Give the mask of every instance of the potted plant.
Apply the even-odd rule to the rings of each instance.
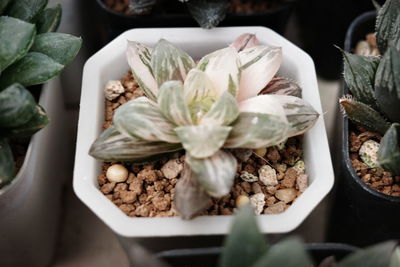
[[[347,86],[344,90],[344,94],[352,93],[352,97],[341,98],[340,103],[346,115],[343,124],[343,165],[341,173],[342,178],[337,190],[337,195],[333,213],[331,236],[333,240],[348,242],[359,245],[366,245],[389,238],[396,238],[400,236],[395,220],[400,203],[400,193],[397,188],[399,184],[399,132],[398,126],[399,118],[399,86],[397,73],[400,67],[396,62],[400,61],[399,42],[398,24],[394,22],[399,20],[400,5],[398,1],[388,0],[378,12],[376,23],[376,38],[372,35],[374,22],[375,12],[365,14],[356,19],[350,28],[347,37],[344,55],[344,76]],[[351,54],[353,47],[358,54]],[[375,229],[372,233],[366,234],[371,229]],[[363,40],[368,33],[368,41]]]
[[[40,85],[58,75],[62,70],[77,54],[81,45],[81,39],[67,34],[54,33],[58,26],[61,14],[61,5],[45,8],[47,1],[30,2],[22,1],[2,1],[0,7],[0,36],[1,40],[0,51],[0,198],[0,211],[2,232],[0,246],[2,251],[1,266],[20,265],[42,266],[50,262],[54,248],[56,234],[58,230],[58,218],[61,201],[60,197],[64,174],[55,175],[55,169],[66,172],[62,154],[66,147],[60,142],[65,136],[62,122],[65,118],[62,99],[58,81],[54,80],[41,87]],[[30,139],[36,132],[48,125],[49,119],[53,121],[47,129]],[[21,250],[25,251],[25,257],[20,257]],[[32,250],[39,242],[40,248]],[[37,228],[32,231],[32,224]]]
[[[278,74],[295,80],[303,89],[303,100],[294,97],[300,106],[305,107],[305,100],[313,106],[306,105],[309,112],[293,114],[293,118],[303,114],[309,121],[305,125],[310,126],[317,115],[312,107],[321,113],[315,75],[311,59],[299,49],[271,30],[260,27],[244,27],[240,28],[222,28],[206,31],[199,29],[137,29],[128,31],[113,41],[87,61],[84,70],[83,89],[74,176],[74,189],[78,197],[87,205],[118,234],[129,239],[184,236],[213,235],[226,234],[232,216],[200,216],[189,222],[176,217],[135,218],[126,215],[147,217],[152,215],[167,216],[173,215],[170,203],[173,186],[171,183],[178,182],[177,175],[182,169],[176,171],[176,165],[181,165],[182,155],[178,153],[174,158],[168,159],[163,170],[155,169],[155,165],[141,165],[132,169],[131,165],[127,165],[111,168],[110,174],[116,176],[107,178],[110,164],[101,164],[87,153],[95,141],[91,154],[101,159],[102,155],[110,156],[114,147],[106,144],[112,140],[114,126],[110,127],[97,139],[102,131],[105,111],[110,118],[114,109],[129,98],[143,94],[137,91],[138,84],[132,81],[132,74],[127,74],[123,82],[126,87],[127,95],[105,106],[104,87],[108,81],[122,76],[130,68],[124,58],[126,47],[126,40],[132,40],[154,47],[161,37],[169,36],[169,41],[187,52],[175,48],[166,41],[161,41],[154,50],[163,55],[170,59],[179,59],[175,65],[154,65],[152,69],[163,66],[160,70],[168,70],[175,66],[191,67],[193,61],[189,59],[188,55],[197,60],[212,51],[233,42],[237,36],[247,32],[254,33],[266,46],[256,47],[268,55],[260,64],[268,64],[269,69],[256,79],[249,79],[246,83],[263,81],[267,83],[279,68]],[[303,140],[305,174],[309,174],[309,185],[290,207],[280,214],[264,214],[259,216],[263,232],[287,232],[298,226],[307,215],[327,193],[333,184],[331,163],[323,121],[320,117],[313,128],[305,133]],[[215,81],[223,70],[214,65],[220,61],[215,59],[215,55],[224,56],[221,60],[234,60],[230,72],[233,82],[223,79],[219,85],[224,86],[231,84],[234,93],[238,85],[237,64],[241,61],[235,61],[238,52],[231,46],[210,56],[210,61],[206,58],[201,61],[199,66],[208,66],[205,62],[212,62],[208,67],[215,67],[216,71],[208,71]],[[149,59],[146,46],[131,42],[128,52],[131,66],[140,83],[153,86],[151,76],[144,66],[149,64],[141,64],[138,58]],[[239,194],[233,192],[228,200],[232,204],[241,193],[249,196],[253,203],[263,194],[253,197],[259,186],[251,185],[259,175],[254,168],[246,167],[237,179],[241,184],[241,188],[236,188]],[[223,182],[219,188],[214,188],[225,192],[211,192],[216,195],[229,193],[229,187],[232,183],[232,176],[237,172],[232,167],[236,165],[232,157],[221,152],[229,158],[223,162],[228,167],[218,170],[224,176],[219,176],[218,180]],[[117,80],[106,86],[106,94],[108,98],[118,97],[125,88]],[[179,142],[147,150],[147,156],[180,149]],[[189,202],[193,200],[192,195],[182,197],[187,200],[179,209],[190,208],[184,217],[190,217],[200,211],[200,205],[196,206]],[[265,165],[266,151],[262,148],[257,155],[250,150],[250,155],[261,157],[260,161]],[[301,161],[296,168],[289,168],[293,176],[298,178],[297,167],[301,173],[304,169]],[[205,140],[203,136],[203,145],[215,150],[215,139]],[[257,41],[253,38],[244,38],[254,35],[245,35],[237,41],[250,44]],[[289,84],[292,92],[299,92],[298,87],[284,79],[285,90]],[[203,188],[193,187],[200,197],[208,198]],[[151,208],[161,204],[166,204],[157,210],[165,210],[165,213],[152,213]],[[272,155],[279,156],[279,147],[271,148],[270,161],[274,161]],[[156,197],[151,193],[161,190],[156,188],[165,188],[170,191]],[[230,214],[232,210],[217,209],[210,214]],[[165,248],[183,245],[178,243],[159,242]],[[115,154],[114,160],[120,161],[125,145]],[[259,213],[264,212],[265,195],[263,199],[259,199]],[[275,212],[284,210],[287,206],[280,203],[275,206]],[[266,173],[270,173],[272,179],[278,173],[266,166]],[[149,97],[156,96],[155,91],[148,90],[142,85]],[[152,195],[149,203],[143,195],[144,190]],[[151,132],[156,129],[169,129],[156,126],[147,128],[140,124]],[[263,87],[257,84],[252,93],[254,95]],[[124,114],[124,107],[129,107],[131,102],[116,110]],[[287,166],[295,165],[299,159],[297,158],[289,162]],[[279,67],[279,51],[282,51],[282,63]],[[267,95],[261,97],[265,99],[280,98]],[[150,123],[159,121],[160,117],[146,121]],[[183,186],[193,186],[192,179],[188,185],[183,182]],[[294,180],[288,176],[287,182],[291,184]],[[186,71],[180,72],[172,72],[182,76]],[[134,160],[130,151],[127,158]],[[174,57],[169,56],[171,50],[175,52]],[[280,202],[272,199],[270,205]],[[293,195],[294,191],[291,189],[285,190]],[[259,180],[258,185],[267,190]],[[281,138],[285,131],[278,131]],[[141,147],[134,145],[128,149]],[[242,193],[249,189],[249,194]],[[213,153],[218,152],[219,145]],[[270,46],[281,47],[281,50]],[[221,53],[227,50],[230,54]],[[147,99],[140,98],[135,102]],[[114,141],[118,144],[118,136]],[[109,126],[109,121],[103,126]],[[211,224],[214,227],[204,227]],[[203,72],[200,68],[196,72]],[[147,113],[140,113],[145,117]],[[297,149],[289,144],[293,150]],[[271,208],[265,212],[270,213]],[[207,139],[213,135],[207,135]],[[129,125],[140,125],[135,123]]]

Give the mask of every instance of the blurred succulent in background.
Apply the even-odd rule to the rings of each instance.
[[[47,125],[48,119],[44,109],[37,104],[34,97],[26,87],[41,84],[59,74],[67,64],[69,64],[79,51],[81,44],[81,39],[72,35],[52,32],[58,28],[61,16],[61,6],[57,5],[46,9],[47,0],[32,1],[18,0],[13,1],[7,0],[1,0],[0,5],[0,114],[0,188],[11,181],[15,175],[15,165],[10,147],[7,138],[29,137]]]
[[[393,173],[396,175],[400,175],[400,58],[400,1],[396,0],[387,0],[378,13],[376,25],[376,34],[378,49],[384,55],[375,57],[352,54],[343,51],[344,59],[344,78],[353,96],[340,99],[340,103],[346,116],[355,123],[368,129],[384,135],[380,145],[377,158],[377,162],[380,167]]]
[[[186,219],[193,217],[207,205],[210,197],[222,197],[231,190],[238,162],[229,150],[239,148],[255,149],[279,144],[292,136],[302,134],[314,124],[319,115],[311,106],[300,98],[283,94],[292,93],[298,96],[300,88],[290,81],[275,83],[265,89],[274,94],[264,95],[257,94],[266,87],[279,69],[282,58],[281,48],[264,45],[259,45],[254,35],[247,34],[240,37],[231,46],[216,51],[205,56],[196,64],[189,55],[165,40],[160,40],[153,49],[139,43],[129,41],[127,52],[128,61],[135,79],[147,97],[141,97],[130,101],[118,108],[113,118],[114,125],[103,132],[91,147],[90,154],[95,158],[107,161],[125,161],[142,163],[164,154],[184,149],[186,153],[184,170],[176,187],[175,197],[177,208],[181,216]]]

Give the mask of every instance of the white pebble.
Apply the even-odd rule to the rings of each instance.
[[[371,140],[367,140],[369,141],[364,142],[361,147],[359,151],[359,154],[362,161],[371,168],[375,168],[378,166],[377,163],[377,156],[380,144],[378,142]]]
[[[304,161],[300,160],[298,161],[297,161],[293,167],[293,169],[295,169],[298,174],[304,174],[305,172],[305,165]]]
[[[127,180],[129,173],[128,171],[123,165],[119,164],[114,164],[107,169],[106,176],[109,181],[118,183],[119,182],[123,182]]]
[[[169,179],[172,179],[177,177],[183,169],[183,164],[181,163],[176,159],[171,159],[162,166],[161,170],[165,177]]]
[[[252,174],[247,172],[243,172],[240,176],[241,179],[247,182],[254,182],[258,181],[258,177]]]
[[[293,201],[296,197],[297,193],[295,189],[293,188],[288,188],[284,189],[281,189],[276,191],[275,196],[278,199],[286,203],[289,203]]]
[[[262,165],[264,166],[261,166],[259,170],[258,169],[260,180],[267,186],[274,186],[278,184],[278,182],[276,172],[271,166],[267,165]]]
[[[106,85],[104,90],[105,98],[111,101],[112,100],[116,99],[118,97],[123,93],[125,92],[125,90],[122,84],[119,80],[109,80]]]
[[[255,212],[257,215],[262,213],[263,210],[265,205],[265,195],[262,193],[257,193],[250,197],[250,202],[255,209]]]

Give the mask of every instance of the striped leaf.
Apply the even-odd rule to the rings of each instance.
[[[190,69],[194,68],[195,64],[193,60],[187,53],[180,49],[174,46],[169,42],[163,39],[161,39],[156,45],[152,53],[151,62],[151,67],[153,71],[154,76],[159,86],[161,86],[164,82],[172,80],[184,81]]]
[[[137,138],[129,137],[117,131],[115,127],[111,126],[102,133],[91,146],[89,154],[97,159],[105,161],[126,161],[138,163],[144,163],[152,160],[156,157],[159,157],[165,154],[181,150],[182,146],[179,144],[175,144],[164,142],[155,142],[147,141]]]
[[[215,51],[214,52],[203,57],[198,64],[198,69],[205,72],[211,81],[213,86],[216,90],[218,96],[222,95],[222,93],[226,91],[230,92],[234,96],[236,96],[239,90],[240,74],[240,69],[239,71],[240,63],[238,53],[234,47],[230,46],[229,47]]]
[[[209,125],[199,125],[197,126],[180,126],[175,129],[184,148],[192,157],[199,158],[204,158],[212,156],[215,153],[222,147],[232,127],[225,126]]]
[[[157,106],[144,96],[130,101],[124,104],[117,109],[114,115],[113,120],[115,126],[117,130],[126,135],[134,138],[138,138],[149,141],[163,141],[173,143],[178,143],[180,142],[174,130],[175,125],[174,125],[165,118]]]
[[[246,49],[239,53],[241,65],[241,70],[240,89],[237,98],[240,101],[256,96],[272,79],[279,69],[282,61],[282,49],[279,47],[275,47],[263,45],[258,46]]]
[[[7,9],[7,15],[11,17],[17,18],[28,22],[32,22],[36,20],[37,17],[45,7],[47,4],[48,0],[15,0],[10,3],[10,4]]]
[[[218,198],[222,197],[227,194],[228,194],[233,184],[234,179],[237,167],[237,163],[236,158],[229,152],[225,152],[220,150],[216,152],[216,153],[209,157],[201,159],[194,158],[189,155],[186,155],[185,161],[189,164],[192,170],[196,175],[198,181],[202,187],[210,196]]]
[[[260,95],[265,94],[287,95],[295,96],[301,98],[302,96],[302,89],[300,86],[286,78],[280,77],[274,77],[263,90],[259,93]]]
[[[192,125],[192,120],[189,111],[188,107],[184,99],[183,92],[183,87],[182,82],[178,81],[167,81],[159,88],[158,103],[161,111],[166,118],[171,121],[175,124],[180,126],[187,125]]]
[[[255,34],[245,33],[235,39],[235,40],[232,44],[233,47],[239,52],[240,52],[245,49],[261,45]]]
[[[394,46],[400,51],[400,1],[396,0],[387,0],[382,7],[378,12],[376,20],[376,34],[377,44],[381,54],[384,54],[390,42]]]
[[[378,163],[382,168],[391,172],[396,175],[400,175],[400,123],[394,123],[385,134],[381,141],[378,153]]]
[[[2,187],[13,179],[15,172],[15,165],[12,152],[10,147],[8,143],[5,138],[0,138],[0,188]]]
[[[239,112],[239,106],[235,98],[229,92],[224,92],[220,98],[216,101],[208,112],[204,116],[201,120],[199,124],[206,125],[222,125],[227,126],[237,119]]]
[[[157,95],[158,87],[157,83],[153,75],[151,64],[151,49],[144,45],[133,41],[128,41],[127,54],[126,52],[128,63],[131,69],[133,76],[141,88],[148,98],[155,100]]]

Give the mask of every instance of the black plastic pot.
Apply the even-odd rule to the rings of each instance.
[[[181,3],[179,13],[172,14],[156,8],[151,14],[143,15],[129,15],[117,12],[108,7],[102,0],[96,0],[99,14],[97,22],[103,37],[102,41],[106,43],[128,29],[137,28],[164,27],[198,27],[197,23]],[[270,28],[281,34],[284,33],[288,19],[291,13],[293,7],[293,3],[288,3],[283,6],[256,13],[227,14],[226,18],[218,26],[265,26]]]
[[[342,141],[341,164],[340,172],[337,174],[338,182],[329,228],[328,240],[335,242],[343,242],[363,246],[369,245],[389,239],[400,239],[400,197],[394,197],[386,195],[374,190],[367,185],[357,176],[350,159],[349,154],[349,144],[348,140],[349,132],[349,122],[347,118],[341,118],[343,128],[341,140]],[[349,29],[346,36],[345,47],[345,51],[352,51],[359,40],[363,40],[368,33],[374,32],[376,11],[371,11],[363,14],[354,20]],[[349,93],[349,89],[343,84],[343,94]]]
[[[205,267],[203,266],[212,267],[217,266],[218,260],[222,250],[220,247],[212,247],[210,248],[184,249],[165,251],[157,254],[156,256],[162,259],[173,267]],[[307,249],[315,263],[318,264],[327,257],[332,256],[339,260],[350,253],[356,251],[358,248],[344,244],[332,243],[315,243],[306,245]]]

